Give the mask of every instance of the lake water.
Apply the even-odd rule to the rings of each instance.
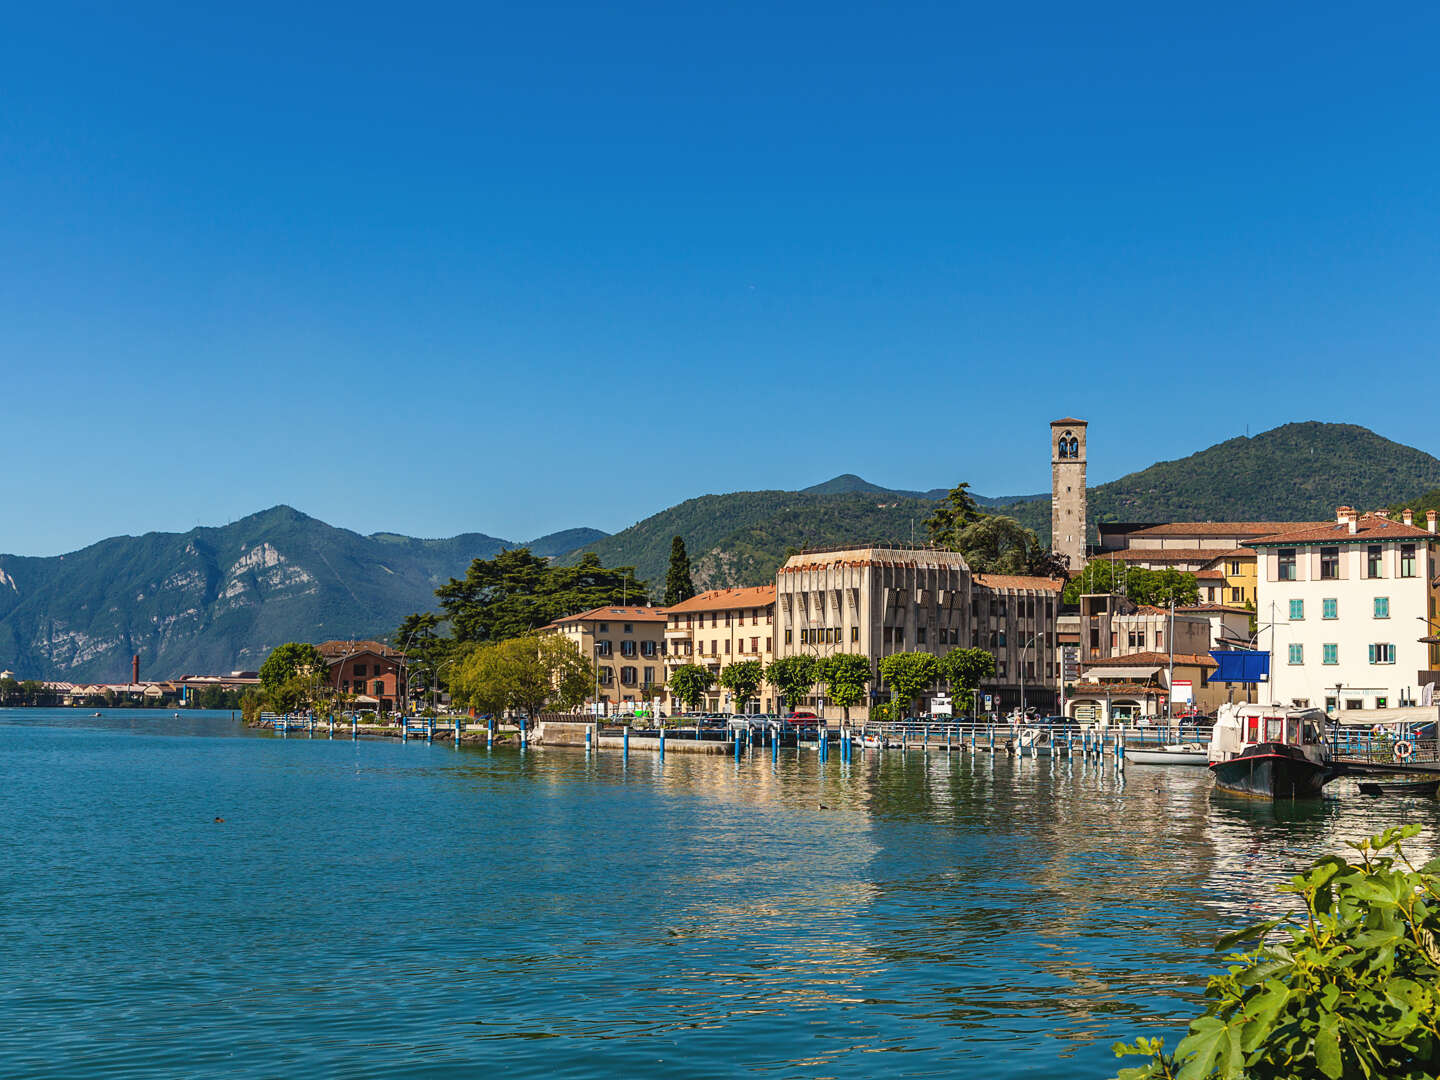
[[[1109,1077],[1114,1039],[1167,1032],[1193,1013],[1215,936],[1281,904],[1270,885],[1341,842],[1408,819],[1426,822],[1415,852],[1434,854],[1436,806],[1364,800],[1348,789],[1315,805],[1276,808],[1212,796],[1206,769],[1096,766],[1090,763],[893,752],[820,766],[812,750],[734,763],[730,758],[607,752],[456,750],[447,745],[251,734],[223,715],[0,709],[0,1073],[51,1076],[468,1076],[489,1068],[517,1077]]]

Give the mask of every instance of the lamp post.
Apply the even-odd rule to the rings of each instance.
[[[1026,715],[1025,680],[1025,659],[1030,647],[1037,640],[1044,637],[1044,631],[1040,631],[1031,636],[1025,643],[1021,651],[1019,661],[1020,703],[1020,720],[1023,725]]]

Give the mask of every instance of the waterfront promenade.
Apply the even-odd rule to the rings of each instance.
[[[1341,842],[1415,815],[1414,807],[1344,798],[1282,808],[1212,797],[1204,770],[1101,766],[1090,760],[908,751],[818,762],[813,750],[745,758],[481,747],[261,734],[221,716],[0,709],[0,810],[28,824],[0,845],[0,872],[9,885],[0,923],[12,975],[0,997],[0,1053],[16,1074],[108,1076],[467,1075],[490,1068],[509,1076],[1098,1077],[1114,1075],[1109,1043],[1192,1015],[1215,935],[1279,905],[1270,885]],[[1414,854],[1435,853],[1431,827]]]

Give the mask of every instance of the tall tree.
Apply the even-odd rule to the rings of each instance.
[[[879,674],[887,686],[891,688],[904,704],[908,712],[916,699],[940,677],[940,667],[935,656],[927,652],[898,652],[882,658],[878,665]]]
[[[833,704],[843,709],[845,722],[849,723],[849,709],[865,701],[872,674],[869,659],[861,654],[838,653],[824,658],[819,662],[818,679],[825,684],[827,696]]]
[[[297,678],[308,679],[328,676],[328,664],[317,648],[310,643],[290,642],[275,648],[261,665],[259,672],[261,687],[268,691],[272,691],[289,681]]]
[[[713,687],[714,678],[708,667],[695,664],[687,664],[677,667],[671,674],[668,681],[669,690],[675,697],[692,711],[698,709],[704,699],[705,694]]]
[[[530,725],[546,706],[570,710],[584,702],[592,683],[592,669],[575,644],[559,634],[537,634],[481,645],[469,651],[457,664],[452,679],[452,698],[479,711],[496,714],[509,710],[524,713]]]
[[[730,664],[724,667],[719,674],[719,684],[732,692],[732,709],[737,714],[744,711],[747,704],[756,694],[764,679],[764,666],[760,660],[745,660]]]
[[[930,543],[934,546],[959,551],[958,538],[961,531],[982,516],[978,506],[969,492],[969,482],[962,482],[950,491],[944,500],[939,503],[931,517],[925,522]]]
[[[1167,606],[1172,600],[1179,605],[1198,603],[1198,582],[1193,574],[1172,569],[1158,571],[1130,566],[1124,562],[1097,557],[1088,563],[1082,572],[1068,582],[1061,597],[1065,603],[1077,603],[1081,595],[1096,593],[1118,593],[1140,604]]]
[[[997,668],[995,658],[991,653],[979,648],[954,648],[938,659],[938,664],[952,694],[964,707],[973,708],[974,694],[984,680],[994,678]]]
[[[553,567],[548,559],[533,555],[527,548],[504,550],[491,559],[474,559],[463,579],[453,579],[435,591],[457,642],[491,641],[524,636],[561,617],[602,606],[620,604],[642,605],[649,602],[646,583],[635,578],[633,566],[605,568],[594,553],[588,553],[573,567]]]
[[[766,680],[784,696],[788,708],[793,711],[800,707],[816,680],[816,658],[808,655],[794,655],[775,659],[766,670]]]
[[[693,583],[689,558],[683,538],[677,534],[672,540],[670,558],[663,601],[666,606],[672,606],[694,597],[696,593]]]

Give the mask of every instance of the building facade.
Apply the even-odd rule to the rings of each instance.
[[[545,632],[559,633],[572,643],[594,668],[595,688],[590,701],[590,709],[605,715],[629,712],[651,704],[656,696],[655,687],[663,684],[665,671],[667,611],[661,607],[612,605],[593,609],[562,618],[544,628]]]
[[[1055,632],[1061,582],[1041,578],[973,576],[961,555],[951,551],[881,547],[859,547],[793,555],[777,573],[775,607],[775,656],[808,655],[820,658],[838,653],[866,655],[872,666],[871,700],[889,697],[878,676],[878,661],[893,653],[920,651],[940,656],[955,648],[980,647],[997,655],[997,677],[981,690],[997,711],[1018,705],[1023,692],[1028,704],[1049,710],[1055,706],[1059,671]],[[824,702],[818,691],[803,703],[837,720],[843,711]],[[941,689],[938,685],[923,703],[924,708]],[[954,702],[956,709],[965,709],[968,703]]]
[[[354,695],[355,703],[361,707],[372,706],[382,713],[405,709],[406,681],[405,654],[384,643],[372,640],[354,641],[333,640],[320,643],[316,647],[328,664],[330,686],[342,693]]]
[[[1337,710],[1385,709],[1420,702],[1422,686],[1437,679],[1436,646],[1425,641],[1436,624],[1436,514],[1427,514],[1427,528],[1416,527],[1408,510],[1401,521],[1340,507],[1333,523],[1281,532],[1248,542],[1258,555],[1258,643],[1272,654],[1268,697],[1277,703]]]
[[[696,663],[707,667],[716,683],[703,705],[702,712],[774,712],[777,708],[777,696],[768,684],[762,685],[756,697],[748,702],[733,702],[730,692],[718,684],[721,669],[738,661],[758,661],[768,667],[774,656],[775,585],[711,590],[668,608],[665,630],[667,676],[678,666]],[[669,693],[671,713],[686,708]]]
[[[1087,422],[1073,418],[1062,418],[1051,423],[1052,503],[1051,549],[1069,559],[1069,572],[1073,576],[1078,574],[1085,566],[1088,535],[1086,477],[1087,449],[1086,444]]]

